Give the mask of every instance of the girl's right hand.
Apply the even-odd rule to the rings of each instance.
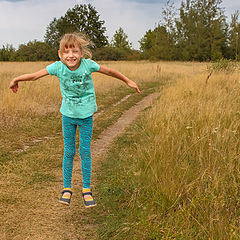
[[[136,83],[130,80],[125,83],[130,87],[135,89],[137,93],[140,93],[140,91]]]
[[[17,82],[13,80],[12,80],[9,86],[10,89],[15,93],[17,93],[18,89],[18,82]]]

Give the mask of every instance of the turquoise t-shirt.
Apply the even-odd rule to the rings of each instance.
[[[78,69],[72,71],[64,64],[60,61],[56,61],[56,62],[52,64],[47,66],[47,70],[49,74],[57,76],[59,80],[62,97],[62,103],[60,111],[63,115],[74,118],[86,118],[92,115],[97,111],[97,106],[96,102],[95,91],[92,76],[91,78],[91,73],[99,71],[100,67],[97,63],[92,60],[88,59],[81,59],[81,63]]]

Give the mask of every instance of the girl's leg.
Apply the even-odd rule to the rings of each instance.
[[[90,150],[92,137],[93,122],[93,118],[92,116],[81,120],[79,123],[79,128],[80,142],[79,151],[81,159],[81,168],[83,180],[83,188],[90,188],[91,180],[91,148]]]
[[[64,188],[71,188],[72,171],[73,167],[73,160],[75,155],[76,149],[75,142],[76,128],[77,126],[74,120],[73,119],[63,115],[62,118],[62,124],[64,143],[64,148],[63,167],[63,178]]]

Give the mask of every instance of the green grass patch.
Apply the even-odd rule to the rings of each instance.
[[[99,184],[96,187],[98,193],[101,212],[100,222],[98,231],[99,239],[158,239],[153,236],[157,236],[154,221],[156,211],[164,210],[162,214],[166,213],[166,210],[168,206],[168,200],[162,196],[161,200],[157,196],[153,197],[157,193],[143,186],[140,180],[141,176],[140,176],[136,166],[138,165],[137,160],[134,156],[136,150],[135,146],[141,137],[137,123],[134,123],[137,125],[132,125],[123,136],[119,137],[105,157],[100,170],[101,174],[98,175],[98,180]]]
[[[12,158],[12,154],[13,156],[12,152],[6,151],[5,149],[1,149],[0,147],[0,165],[5,163],[11,160]]]
[[[47,173],[38,172],[34,172],[34,173],[29,179],[28,185],[39,184],[51,182],[54,182],[56,180],[55,176],[52,175],[48,173],[46,174]]]

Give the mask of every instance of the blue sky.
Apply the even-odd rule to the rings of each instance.
[[[115,31],[122,27],[128,36],[130,42],[132,42],[134,48],[138,49],[139,45],[138,41],[142,38],[146,31],[154,28],[161,18],[161,12],[167,0],[0,0],[0,49],[3,44],[11,44],[15,47],[22,43],[26,43],[35,39],[42,41],[48,25],[53,19],[54,17],[58,18],[64,15],[68,9],[73,7],[77,4],[84,4],[91,3],[100,15],[100,19],[105,21],[105,26],[107,30],[106,34],[110,41]],[[221,6],[225,8],[225,13],[230,21],[230,15],[234,13],[236,10],[240,10],[240,0],[224,0]],[[181,0],[175,0],[175,6],[179,7]]]

